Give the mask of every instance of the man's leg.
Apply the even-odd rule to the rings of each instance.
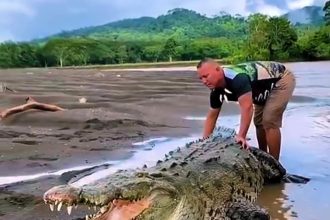
[[[281,133],[280,128],[269,128],[265,130],[267,143],[269,148],[269,153],[277,160],[279,160],[280,151],[281,147]]]
[[[264,150],[262,151],[268,152],[267,145],[266,134],[264,128],[262,124],[262,119],[264,106],[254,105],[254,122],[256,129],[256,133],[259,149]]]
[[[272,91],[268,99],[264,108],[263,119],[262,123],[265,129],[266,135],[267,144],[269,149],[269,153],[276,159],[279,160],[281,147],[281,133],[280,129],[282,124],[283,113],[289,101],[292,96],[293,91],[295,87],[295,78],[293,74],[289,72],[285,72],[288,73],[278,82],[276,86]]]
[[[267,145],[266,131],[265,130],[262,125],[258,125],[260,126],[256,126],[256,133],[259,149],[264,150],[262,151],[268,152]]]

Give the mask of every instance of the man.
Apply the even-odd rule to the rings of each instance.
[[[199,77],[206,86],[211,89],[210,96],[210,106],[205,123],[203,137],[208,137],[213,131],[222,106],[223,100],[234,101],[238,101],[241,115],[239,130],[235,138],[238,143],[241,143],[244,148],[249,148],[246,137],[251,121],[253,113],[253,105],[254,107],[254,120],[259,148],[271,154],[274,158],[279,159],[281,143],[281,129],[283,113],[292,94],[295,87],[295,77],[283,64],[275,62],[249,62],[236,65],[221,66],[213,60],[207,58],[200,61],[197,66],[197,70]]]

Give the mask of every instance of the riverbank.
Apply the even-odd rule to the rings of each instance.
[[[182,137],[194,132],[201,133],[202,127],[200,122],[187,121],[183,118],[188,114],[200,114],[208,109],[207,89],[202,86],[194,72],[188,71],[175,72],[171,71],[163,72],[140,72],[128,71],[102,72],[97,69],[21,69],[17,70],[1,70],[0,75],[8,87],[16,91],[15,93],[8,92],[0,94],[0,110],[23,104],[26,97],[30,96],[41,102],[55,104],[67,110],[56,112],[42,112],[34,110],[16,114],[2,120],[0,124],[0,138],[1,142],[0,155],[0,189],[0,219],[20,220],[51,219],[71,219],[84,217],[84,213],[74,212],[71,218],[62,213],[52,213],[42,200],[43,193],[52,186],[65,183],[77,175],[111,167],[114,161],[121,161],[132,157],[136,151],[141,150],[141,146],[132,144],[159,137]],[[71,169],[75,167],[85,172],[63,172],[63,169]],[[197,105],[194,109],[192,103]]]
[[[133,144],[155,138],[166,138],[173,139],[202,133],[203,120],[208,109],[208,89],[203,86],[197,77],[195,71],[101,71],[97,69],[21,69],[17,70],[1,70],[0,75],[8,87],[18,91],[14,93],[1,93],[0,110],[22,104],[27,96],[31,96],[42,102],[56,104],[68,110],[61,112],[50,112],[30,111],[17,114],[2,120],[0,124],[0,177],[2,182],[11,177],[14,183],[0,186],[0,220],[13,220],[80,219],[88,211],[83,209],[74,210],[69,218],[65,212],[51,212],[42,200],[43,193],[54,185],[62,184],[74,178],[108,168],[116,167],[116,161],[124,161],[131,162],[137,152],[149,152],[154,145],[141,146]],[[328,184],[330,184],[328,139],[329,135],[328,107],[330,106],[329,75],[330,64],[325,62],[316,63],[289,63],[297,75],[297,86],[291,103],[286,111],[283,132],[283,146],[281,160],[290,172],[313,178],[308,185],[282,185],[266,189],[259,202],[271,211],[273,217],[279,219],[321,219],[329,215]],[[236,104],[225,103],[218,124],[237,128],[239,110]],[[21,182],[18,178],[33,176],[35,174],[48,174]],[[71,171],[62,169],[72,169],[79,166],[81,171]],[[248,136],[254,139],[253,126]],[[147,158],[140,157],[137,161],[141,162]],[[154,154],[153,159],[164,156]]]

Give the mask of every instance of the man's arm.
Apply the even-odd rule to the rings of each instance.
[[[238,100],[240,108],[241,117],[240,122],[240,126],[239,131],[237,135],[237,140],[242,142],[243,148],[246,144],[246,137],[248,130],[250,126],[253,113],[253,109],[252,92],[249,92],[245,93],[238,98]]]
[[[216,124],[216,122],[220,112],[220,108],[215,108],[217,109],[210,108],[207,114],[207,115],[204,127],[203,138],[205,138],[209,137],[212,133]]]

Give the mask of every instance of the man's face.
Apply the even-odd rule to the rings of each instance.
[[[204,85],[206,85],[208,88],[213,89],[217,88],[222,87],[223,83],[223,71],[221,67],[215,63],[204,63],[198,70],[197,68],[198,75]]]

